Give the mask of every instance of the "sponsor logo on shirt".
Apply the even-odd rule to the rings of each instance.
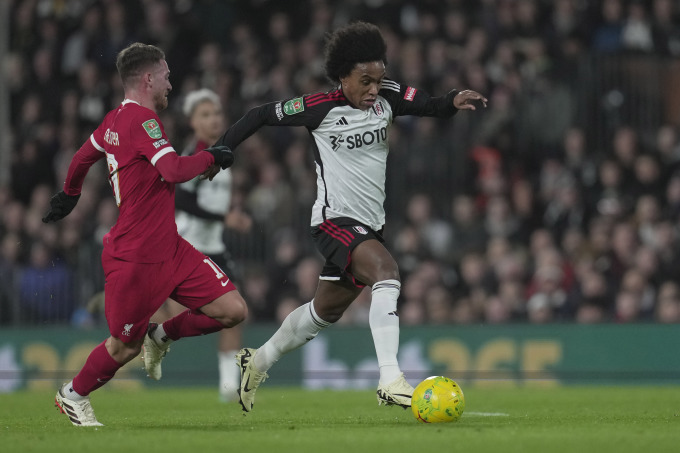
[[[345,141],[343,138],[342,134],[338,135],[340,136],[330,136],[331,142],[331,144],[333,151],[337,151],[337,149],[341,146],[339,145]]]
[[[162,146],[168,144],[168,141],[165,139],[161,139],[153,143],[153,146],[157,149],[158,149]]]
[[[345,136],[341,134],[337,136],[333,135],[329,136],[332,148],[335,152],[339,148],[341,144],[346,144],[346,149],[353,149],[380,143],[387,141],[388,135],[387,128],[384,126],[381,128],[361,133],[352,134]]]
[[[159,125],[155,119],[151,119],[146,121],[142,124],[145,130],[150,137],[154,139],[159,139],[163,136]]]
[[[404,95],[404,99],[408,101],[413,101],[415,95],[417,90],[416,89],[412,87],[408,87]]]
[[[299,97],[300,98],[295,98],[288,101],[284,104],[283,109],[284,113],[288,115],[293,115],[304,111],[304,107],[303,98]]]
[[[275,106],[275,113],[277,117],[277,118],[280,122],[283,118],[284,117],[282,109],[282,104],[281,102],[277,102]]]

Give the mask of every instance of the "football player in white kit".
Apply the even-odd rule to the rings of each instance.
[[[246,232],[253,222],[248,215],[239,211],[230,211],[232,188],[232,172],[228,169],[216,175],[211,182],[196,178],[177,185],[175,189],[176,221],[179,234],[196,248],[207,256],[232,279],[238,275],[226,248],[223,236],[226,224],[231,228]],[[186,95],[183,105],[183,111],[195,136],[182,154],[192,155],[210,146],[220,135],[224,127],[224,117],[220,99],[214,91],[204,88],[190,92]],[[241,347],[241,325],[219,332],[218,349],[219,392],[221,401],[232,401],[237,398],[239,386],[240,369],[234,362],[234,356]],[[170,298],[152,318],[153,322],[160,323],[180,313],[185,308]],[[147,368],[157,372],[149,376],[157,380],[161,378],[161,366]]]
[[[384,246],[381,234],[385,220],[385,176],[388,151],[388,130],[396,116],[405,115],[451,118],[458,110],[475,110],[475,104],[486,107],[487,99],[473,90],[452,91],[442,97],[432,97],[421,90],[386,79],[386,45],[377,26],[357,21],[333,32],[325,48],[325,74],[337,87],[328,92],[306,95],[262,105],[251,110],[230,128],[216,143],[213,149],[227,146],[233,150],[262,126],[305,126],[314,140],[314,154],[317,176],[317,196],[311,216],[311,233],[315,244],[326,260],[314,299],[292,312],[268,341],[258,349],[243,348],[236,357],[241,369],[240,402],[244,411],[252,411],[255,391],[265,378],[270,367],[283,355],[310,341],[322,330],[338,320],[367,284],[372,288],[369,322],[377,355],[380,373],[377,394],[379,404],[410,407],[413,388],[406,380],[398,364],[399,326],[397,303],[401,286],[397,263]],[[217,169],[213,168],[206,176],[212,176]]]

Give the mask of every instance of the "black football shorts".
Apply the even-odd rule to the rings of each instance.
[[[326,260],[319,278],[323,280],[336,281],[348,279],[358,287],[365,287],[363,283],[354,278],[350,271],[351,259],[351,253],[356,246],[367,240],[374,239],[384,244],[382,229],[378,232],[355,220],[347,217],[340,217],[326,220],[321,224],[311,227],[311,234],[316,247]]]

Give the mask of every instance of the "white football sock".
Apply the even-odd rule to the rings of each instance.
[[[163,327],[163,324],[159,324],[152,334],[151,336],[157,344],[162,347],[168,346],[170,344],[174,341],[167,336]]]
[[[375,283],[372,287],[372,299],[369,312],[369,323],[374,342],[380,373],[380,384],[390,384],[402,374],[398,364],[397,356],[399,344],[399,318],[397,312],[397,300],[399,296],[401,284],[396,280],[385,280]]]
[[[230,399],[235,399],[237,395],[236,391],[239,387],[240,369],[235,360],[235,357],[238,351],[234,350],[229,351],[218,351],[218,358],[219,380],[219,388],[220,394]]]
[[[76,401],[80,401],[84,399],[86,399],[86,397],[79,394],[74,390],[73,385],[73,381],[70,381],[70,382],[63,386],[62,389],[62,394],[67,398]]]
[[[314,338],[323,329],[332,324],[323,320],[317,315],[314,309],[312,301],[297,308],[286,317],[279,328],[265,344],[258,349],[254,357],[254,365],[257,370],[261,372],[265,372],[285,354],[305,344]]]

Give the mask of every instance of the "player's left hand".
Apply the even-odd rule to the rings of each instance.
[[[212,181],[215,176],[219,173],[220,169],[221,169],[219,165],[213,164],[203,173],[199,176],[199,179],[202,180],[209,179],[207,180]]]
[[[465,90],[458,93],[454,98],[453,103],[456,108],[460,110],[476,110],[475,101],[481,102],[482,106],[486,108],[488,100],[478,92],[471,90]]]
[[[50,209],[42,219],[44,223],[54,222],[60,220],[69,214],[75,207],[80,197],[80,194],[72,196],[68,195],[62,190],[50,198]]]

